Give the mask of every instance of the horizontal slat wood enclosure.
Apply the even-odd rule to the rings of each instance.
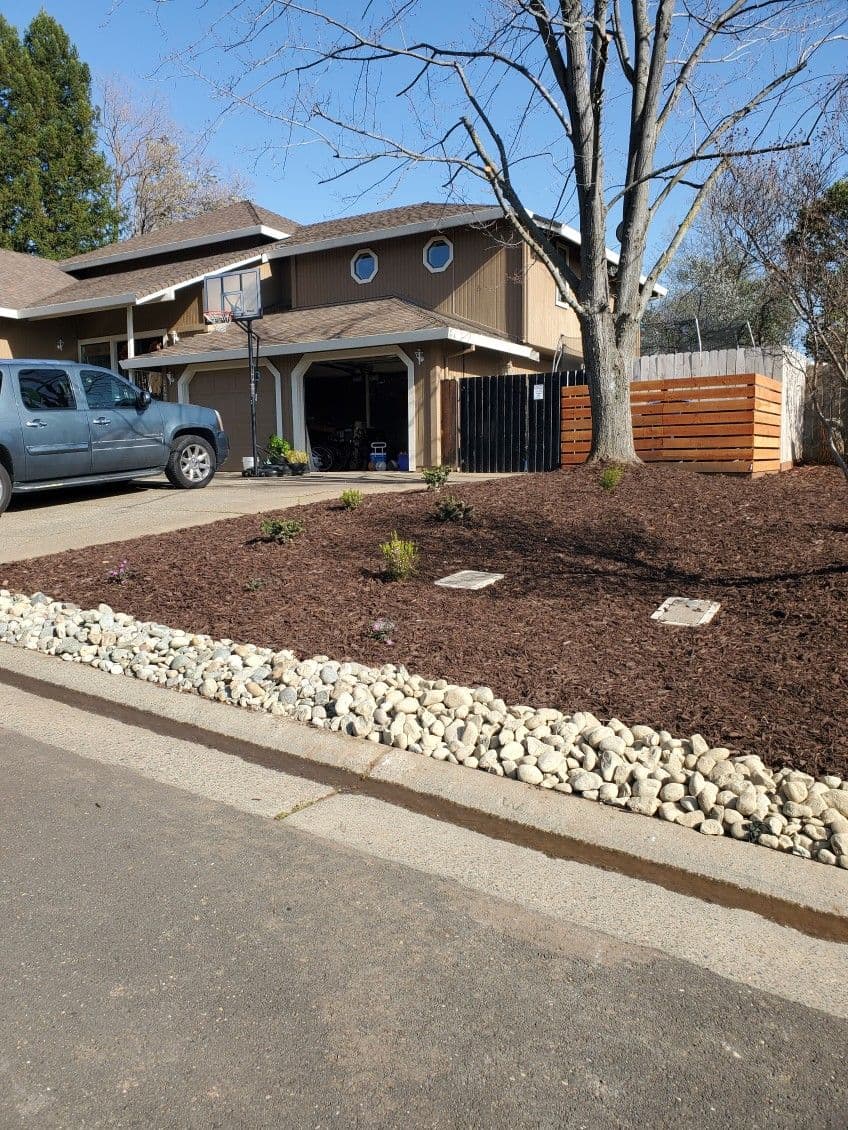
[[[630,388],[636,453],[645,461],[685,462],[692,469],[711,472],[736,472],[755,476],[780,471],[781,407],[782,383],[758,373],[711,377],[694,377],[633,382]],[[573,465],[585,462],[591,447],[591,409],[587,385],[562,388],[561,441],[562,465]]]

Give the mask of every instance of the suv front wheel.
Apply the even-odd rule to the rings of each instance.
[[[12,483],[10,475],[4,466],[0,463],[0,514],[2,514],[7,508],[11,499],[12,491]]]
[[[216,471],[216,456],[212,445],[205,439],[196,435],[186,435],[178,438],[174,443],[165,471],[166,477],[176,487],[184,489],[198,489],[208,485]]]

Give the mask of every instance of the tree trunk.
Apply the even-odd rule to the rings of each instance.
[[[614,461],[618,463],[638,462],[634,444],[629,389],[632,364],[636,353],[635,340],[617,341],[614,318],[610,310],[585,315],[581,318],[584,364],[587,375],[592,409],[593,432],[592,443],[588,463]]]

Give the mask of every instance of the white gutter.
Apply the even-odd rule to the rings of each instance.
[[[72,301],[56,304],[23,308],[17,313],[20,318],[38,318],[103,309],[122,307],[132,304],[136,301],[136,296],[130,292],[125,294],[108,296],[104,298]]]
[[[479,334],[452,327],[433,327],[427,329],[305,342],[272,343],[260,340],[260,349],[262,357],[304,354],[334,350],[357,349],[440,340],[453,341],[535,361],[539,361],[539,352],[533,348],[483,334]],[[121,362],[121,367],[128,370],[139,368],[157,368],[193,364],[200,362],[222,362],[244,360],[248,354],[246,344],[241,348],[167,355],[162,353],[148,354]]]
[[[581,237],[580,232],[569,225],[557,223],[544,217],[539,216],[532,212],[528,212],[538,225],[546,228],[550,231],[561,236],[568,241],[577,246],[581,246]],[[609,248],[605,248],[606,260],[616,265],[620,263],[620,254]],[[667,289],[659,284],[653,284],[652,294],[657,297],[665,297],[668,293]],[[640,283],[643,284],[647,281],[645,275],[640,275]]]
[[[261,236],[276,240],[288,238],[291,234],[262,224],[210,235],[160,244],[148,244],[143,247],[101,256],[77,263],[72,260],[64,260],[68,267],[61,267],[68,272],[87,270],[136,258],[143,258],[170,253],[194,247],[203,247],[212,244],[250,237]]]
[[[20,319],[21,316],[20,311],[13,309],[0,307],[0,317],[11,319]]]
[[[433,219],[383,228],[369,228],[356,233],[292,244],[270,249],[267,254],[269,260],[322,251],[368,242],[397,238],[434,231],[439,232],[449,228],[484,223],[503,218],[504,213],[500,207],[494,206],[473,212],[452,215],[441,219]]]

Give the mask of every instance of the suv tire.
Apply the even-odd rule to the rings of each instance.
[[[0,514],[2,514],[7,508],[11,499],[12,491],[12,481],[8,471],[1,463],[0,466]]]
[[[217,467],[216,455],[212,446],[205,438],[195,435],[182,435],[174,442],[165,471],[166,476],[173,486],[183,489],[198,489],[207,486],[215,474]]]

